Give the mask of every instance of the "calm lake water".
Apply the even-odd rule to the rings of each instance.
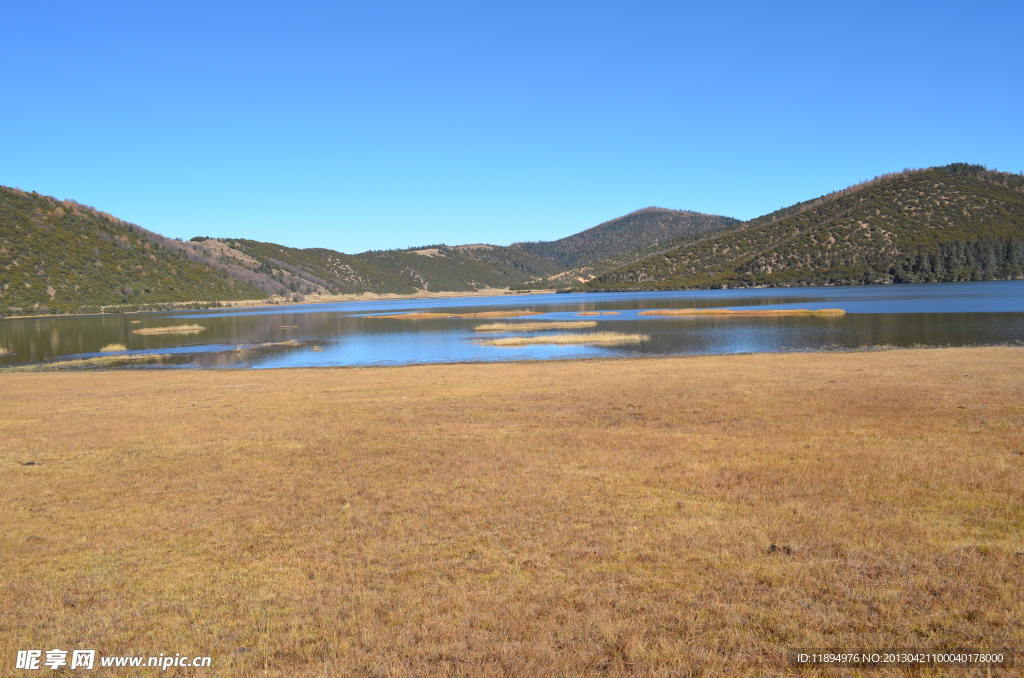
[[[593,294],[512,295],[443,300],[406,300],[79,317],[56,317],[0,320],[0,346],[10,353],[0,357],[0,365],[116,355],[162,354],[162,367],[255,367],[344,366],[620,356],[640,356],[855,349],[884,346],[1024,345],[1024,281],[876,286]],[[530,310],[544,315],[502,322],[595,320],[598,327],[569,332],[607,331],[650,334],[650,340],[640,344],[612,347],[579,345],[499,347],[478,345],[481,335],[474,328],[495,319],[436,319],[418,320],[379,318],[374,315],[411,312],[461,312]],[[641,310],[680,308],[842,308],[846,316],[716,317],[638,316]],[[197,323],[206,329],[191,335],[141,335],[135,329]],[[124,354],[100,353],[102,347],[114,343],[128,347]],[[614,315],[582,317],[576,314],[589,311],[617,311]],[[291,341],[291,345],[261,346]]]

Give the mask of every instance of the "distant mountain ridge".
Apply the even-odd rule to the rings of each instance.
[[[299,249],[250,240],[225,238],[197,243],[197,248],[223,247],[254,263],[256,273],[264,277],[264,288],[270,294],[309,293],[338,294],[383,293],[410,294],[422,291],[471,291],[490,288],[503,288],[555,274],[561,270],[553,262],[517,249],[482,244],[459,246],[436,245],[406,250],[374,251],[351,255],[324,248]]]
[[[958,163],[943,167],[894,173],[754,219],[727,233],[689,244],[599,275],[580,288],[590,291],[647,290],[726,287],[858,284],[1005,279],[1024,277],[1024,176],[988,170],[981,166]]]
[[[502,246],[478,244],[456,246],[438,245],[351,255],[324,248],[299,249],[245,239],[195,237],[189,243],[170,239],[84,205],[0,186],[0,315],[95,312],[155,308],[161,304],[330,295],[370,293],[465,292],[496,288],[601,291],[1009,279],[1024,277],[1024,177],[960,163],[887,175],[744,222],[726,217],[659,208],[645,208],[560,240]]]
[[[648,207],[603,223],[591,228],[555,241],[514,243],[513,246],[554,261],[565,269],[572,269],[593,264],[648,246],[678,238],[727,227],[741,222],[729,217],[655,207]]]
[[[404,250],[372,251],[351,255],[324,248],[300,249],[246,239],[197,236],[187,243],[165,237],[81,204],[0,186],[0,315],[90,312],[159,308],[162,304],[272,298],[302,299],[305,295],[412,294],[424,291],[467,292],[548,284],[551,279],[567,270],[564,262],[586,265],[608,254],[651,245],[682,233],[698,232],[735,219],[650,207],[552,243],[528,243],[505,247],[480,243],[456,246],[434,245]]]

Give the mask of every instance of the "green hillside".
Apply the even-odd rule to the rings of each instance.
[[[650,252],[634,253],[636,247],[657,248],[661,242],[691,238],[710,229],[721,229],[742,223],[731,218],[657,208],[647,208],[557,241],[536,243],[517,243],[510,247],[481,244],[456,246],[435,245],[405,250],[374,251],[351,255],[325,249],[297,249],[242,239],[223,239],[221,243],[260,262],[259,272],[268,274],[283,287],[275,293],[309,293],[317,290],[336,294],[369,292],[407,294],[422,291],[472,291],[484,288],[530,289],[576,283],[575,275],[589,276],[642,257]],[[575,266],[565,283],[553,278]],[[626,260],[607,257],[627,257],[631,252],[635,258]]]
[[[109,215],[71,201],[64,201],[0,186],[0,315],[87,312],[99,312],[102,306],[121,305],[132,307],[156,303],[253,298],[261,296],[261,291],[221,271],[190,260],[187,254],[172,247],[173,242]]]
[[[684,289],[688,288],[813,285],[1008,279],[1024,276],[1024,176],[990,171],[981,166],[958,164],[889,175],[755,219],[730,232],[700,240],[599,275],[582,288],[592,291]]]
[[[707,231],[723,229],[740,221],[727,217],[653,207],[648,207],[615,219],[559,240],[547,242],[527,242],[517,243],[513,246],[556,262],[563,270],[584,267],[666,241],[695,235]]]
[[[280,284],[276,293],[310,293],[319,291],[334,294],[356,294],[366,292],[408,294],[423,291],[472,291],[485,288],[503,288],[555,274],[562,269],[554,262],[518,249],[486,245],[466,245],[454,247],[438,245],[409,250],[374,251],[351,255],[324,248],[299,249],[242,239],[223,239],[199,243],[205,247],[219,243],[256,262],[255,271]]]
[[[651,244],[632,251],[565,271],[538,281],[512,286],[513,290],[528,290],[551,289],[567,291],[578,287],[580,283],[587,282],[605,273],[654,256],[710,238],[737,230],[743,226],[745,222],[735,221],[726,226]]]
[[[92,312],[156,308],[159,304],[287,297],[300,300],[306,294],[415,293],[423,291],[469,292],[489,288],[521,287],[532,282],[547,285],[550,278],[566,270],[559,262],[520,246],[504,247],[485,244],[456,246],[436,245],[406,250],[374,251],[351,255],[323,248],[300,249],[245,239],[196,237],[189,242],[169,239],[80,204],[0,186],[0,315]],[[601,225],[579,240],[615,249],[614,242],[652,244],[644,238],[664,238],[667,233],[703,227],[705,216],[662,210],[645,210],[641,213],[665,213],[661,227],[652,222],[641,228],[637,224],[644,221],[632,215]],[[687,215],[689,226],[679,226],[677,215]],[[577,251],[572,260],[586,259]]]
[[[299,249],[244,239],[196,237],[190,242],[172,240],[77,203],[0,186],[0,315],[79,313],[154,307],[165,303],[206,302],[314,294],[413,293],[424,291],[466,292],[489,288],[523,289],[553,287],[599,291],[1008,279],[1024,276],[1024,176],[1002,173],[969,164],[891,174],[745,222],[718,216],[656,208],[640,210],[561,240],[504,247],[482,244],[365,252],[354,256],[323,248]]]

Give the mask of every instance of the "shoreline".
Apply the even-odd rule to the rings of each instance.
[[[469,292],[422,292],[414,294],[389,294],[370,293],[339,295],[307,295],[303,301],[296,301],[283,297],[272,298],[269,304],[267,298],[248,300],[165,302],[179,308],[167,310],[122,311],[110,313],[81,313],[16,315],[0,316],[0,320],[11,319],[92,317],[152,313],[172,313],[178,310],[214,310],[210,309],[183,309],[179,307],[191,304],[219,304],[215,309],[234,308],[269,308],[281,306],[396,300],[416,300],[545,295],[570,293],[577,294],[615,294],[675,292],[718,292],[719,288],[626,289],[603,289],[569,290],[554,288],[535,290],[512,290],[508,288],[487,288]],[[799,290],[909,286],[956,285],[981,284],[1024,281],[1024,277],[987,280],[972,280],[863,284],[849,285],[831,284],[802,286],[794,285],[751,286],[745,287],[731,286],[721,289],[731,291],[772,289],[785,290]]]
[[[288,306],[396,300],[418,300],[541,295],[556,293],[554,289],[544,290],[512,291],[508,288],[488,288],[470,292],[425,292],[405,295],[399,294],[364,293],[356,295],[306,295],[303,301],[293,301],[285,297],[268,299],[248,300],[166,302],[180,307],[192,304],[220,304],[203,309],[183,309],[124,311],[109,313],[82,313],[11,315],[0,317],[0,321],[10,319],[95,317],[124,315],[136,315],[146,313],[173,313],[179,310],[218,310],[228,308],[268,308]]]
[[[76,357],[58,361],[0,364],[0,374],[76,373],[151,372],[183,371],[206,372],[256,372],[358,370],[398,370],[421,367],[437,368],[456,366],[516,365],[541,365],[575,363],[664,361],[677,360],[721,358],[733,356],[763,356],[873,354],[906,351],[948,351],[993,349],[1024,350],[1024,342],[1016,344],[985,344],[958,346],[906,346],[884,345],[846,348],[812,348],[754,352],[671,354],[658,355],[584,356],[557,358],[535,358],[480,360],[457,360],[438,362],[417,362],[401,364],[388,363],[307,365],[276,367],[259,367],[249,364],[218,365],[178,364],[165,364],[141,365],[132,363],[144,358],[152,359],[172,357],[166,354],[150,356],[130,353],[124,356],[125,365],[79,369],[73,366],[59,367],[63,363],[75,363],[96,359]],[[99,357],[107,363],[116,362],[118,356],[100,353]],[[233,352],[237,348],[227,348],[224,352]],[[0,354],[1,358],[16,354]],[[72,354],[77,356],[94,354]]]

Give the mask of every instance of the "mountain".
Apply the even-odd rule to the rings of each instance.
[[[351,255],[324,248],[299,249],[245,239],[197,237],[188,242],[168,238],[76,202],[0,186],[0,315],[99,312],[157,308],[170,303],[207,304],[230,300],[370,293],[411,294],[424,291],[467,292],[491,288],[551,287],[562,273],[568,285],[647,255],[660,243],[740,223],[733,219],[650,207],[605,223],[581,233],[549,243],[518,243],[510,247],[480,244],[454,246],[434,245],[404,250],[374,251]]]
[[[981,166],[958,163],[942,167],[908,171],[884,176],[741,224],[728,232],[703,238],[602,274],[580,288],[590,291],[649,290],[724,287],[779,286],[1008,279],[1024,277],[1024,176],[988,170]]]
[[[189,242],[169,239],[88,206],[0,186],[0,315],[91,312],[154,308],[171,303],[209,304],[217,301],[366,293],[466,292],[490,288],[569,288],[592,291],[847,284],[1024,278],[1024,176],[991,171],[976,165],[956,164],[888,175],[745,222],[726,217],[649,207],[560,240],[499,246],[484,244],[453,246],[440,245],[351,255],[324,248],[299,249],[245,239],[196,237]]]
[[[466,292],[490,288],[506,288],[539,281],[543,282],[565,270],[557,261],[519,246],[508,247],[480,244],[454,246],[434,245],[405,250],[373,251],[351,255],[324,248],[299,249],[245,239],[197,237],[188,242],[167,238],[82,204],[0,186],[0,315],[79,313],[157,308],[174,303],[206,304],[220,301],[319,294],[326,295],[370,293],[410,294],[425,291]],[[602,224],[603,241],[615,239],[615,229]],[[631,243],[644,234],[629,233]],[[631,220],[616,220],[628,228]]]
[[[90,207],[12,188],[0,187],[0,315],[84,312],[99,312],[103,306],[120,305],[132,307],[142,304],[252,298],[260,296],[260,290],[237,276],[227,275],[224,266],[213,266],[193,260],[182,248],[182,243],[168,239]]]
[[[374,251],[351,255],[324,248],[299,249],[244,239],[216,239],[196,237],[190,245],[197,254],[206,251],[206,256],[247,262],[252,272],[260,277],[259,285],[269,294],[357,294],[366,292],[408,294],[424,291],[472,291],[488,288],[503,288],[555,274],[562,269],[554,262],[518,249],[484,244],[455,246],[437,245],[406,250]]]
[[[726,217],[652,207],[637,211],[560,240],[549,242],[522,242],[506,247],[483,244],[454,246],[434,245],[406,250],[375,251],[349,255],[325,249],[296,249],[248,240],[224,239],[221,243],[259,262],[283,287],[274,293],[321,291],[334,294],[343,293],[382,292],[408,294],[420,291],[471,291],[486,288],[534,289],[573,283],[614,267],[642,258],[649,250],[630,259],[618,260],[608,258],[630,253],[638,247],[654,248],[662,241],[689,237],[713,229],[720,230],[742,222]]]
[[[741,222],[728,217],[653,207],[647,207],[559,240],[547,242],[523,242],[512,245],[555,262],[565,270],[583,267],[666,241],[724,228]]]

